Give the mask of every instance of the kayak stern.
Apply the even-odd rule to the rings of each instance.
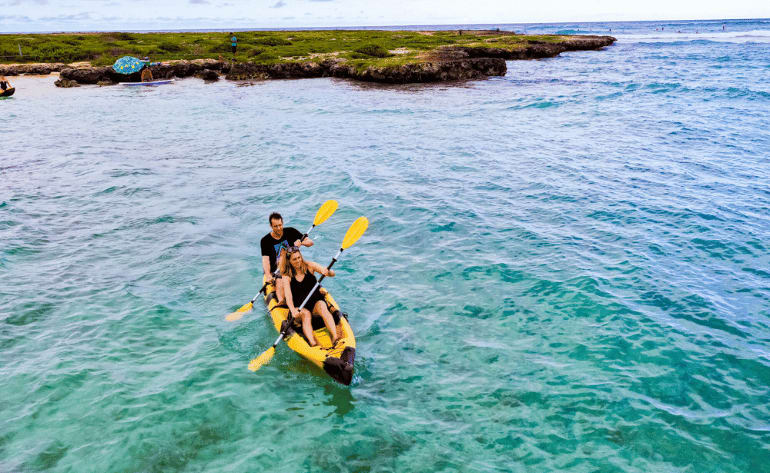
[[[355,355],[355,348],[350,347],[346,347],[339,358],[331,356],[327,357],[323,363],[323,369],[335,380],[344,385],[350,385],[352,380]]]

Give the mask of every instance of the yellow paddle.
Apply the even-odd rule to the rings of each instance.
[[[359,217],[350,227],[346,233],[340,249],[329,265],[327,266],[327,270],[333,266],[341,255],[343,251],[351,246],[361,237],[368,227],[368,220],[364,217]],[[248,370],[256,371],[271,361],[275,353],[275,348],[284,337],[286,332],[293,324],[293,316],[289,312],[288,319],[288,323],[284,325],[286,327],[279,335],[271,347],[257,357],[251,360],[248,366]],[[323,274],[298,309],[302,309],[319,286],[321,282],[325,277]]]
[[[311,228],[304,234],[300,240],[303,241],[307,238],[314,228],[327,220],[338,208],[338,202],[335,200],[328,200],[320,207],[316,214]],[[232,322],[239,320],[248,312],[252,310],[254,301],[265,291],[268,282],[265,282],[260,290],[249,303],[245,304],[236,311],[229,314],[225,317],[226,320]]]

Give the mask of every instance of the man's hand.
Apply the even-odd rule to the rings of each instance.
[[[298,239],[294,242],[293,246],[298,247],[300,247],[302,245],[302,241],[299,239]]]

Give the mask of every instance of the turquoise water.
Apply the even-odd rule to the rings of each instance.
[[[102,88],[54,89],[51,78],[17,78],[17,95],[0,103],[2,153],[0,183],[0,471],[145,472],[198,471],[764,472],[770,462],[770,172],[767,159],[770,97],[767,26],[739,24],[754,40],[732,33],[669,40],[643,24],[605,51],[571,53],[543,61],[509,62],[508,76],[467,83],[419,86],[378,86],[327,79],[209,84],[193,79],[154,89]],[[349,316],[358,338],[356,375],[350,387],[341,386],[282,346],[271,364],[254,374],[245,369],[249,359],[267,348],[276,336],[261,306],[235,325],[223,316],[248,301],[260,287],[259,243],[272,210],[283,212],[287,224],[306,231],[320,203],[333,197],[341,209],[315,232],[316,245],[305,254],[325,265],[334,254],[348,225],[361,214],[370,218],[370,229],[336,266],[339,276],[325,282]]]

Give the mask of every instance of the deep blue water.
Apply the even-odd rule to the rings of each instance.
[[[155,89],[101,88],[55,89],[50,78],[17,78],[17,95],[0,103],[0,385],[0,471],[489,471],[765,472],[770,461],[770,133],[770,29],[766,21],[525,25],[526,32],[613,33],[620,41],[603,51],[575,52],[544,60],[509,62],[507,76],[458,84],[382,86],[327,79],[207,84],[193,78]],[[340,210],[317,230],[308,258],[327,263],[353,219],[366,214],[372,226],[337,265],[339,276],[325,283],[349,315],[359,343],[354,385],[342,388],[283,347],[270,365],[252,374],[245,365],[275,339],[261,308],[233,325],[222,317],[250,299],[259,287],[259,239],[267,230],[267,213],[279,209],[290,224],[305,231],[319,205],[330,197],[340,201]]]

